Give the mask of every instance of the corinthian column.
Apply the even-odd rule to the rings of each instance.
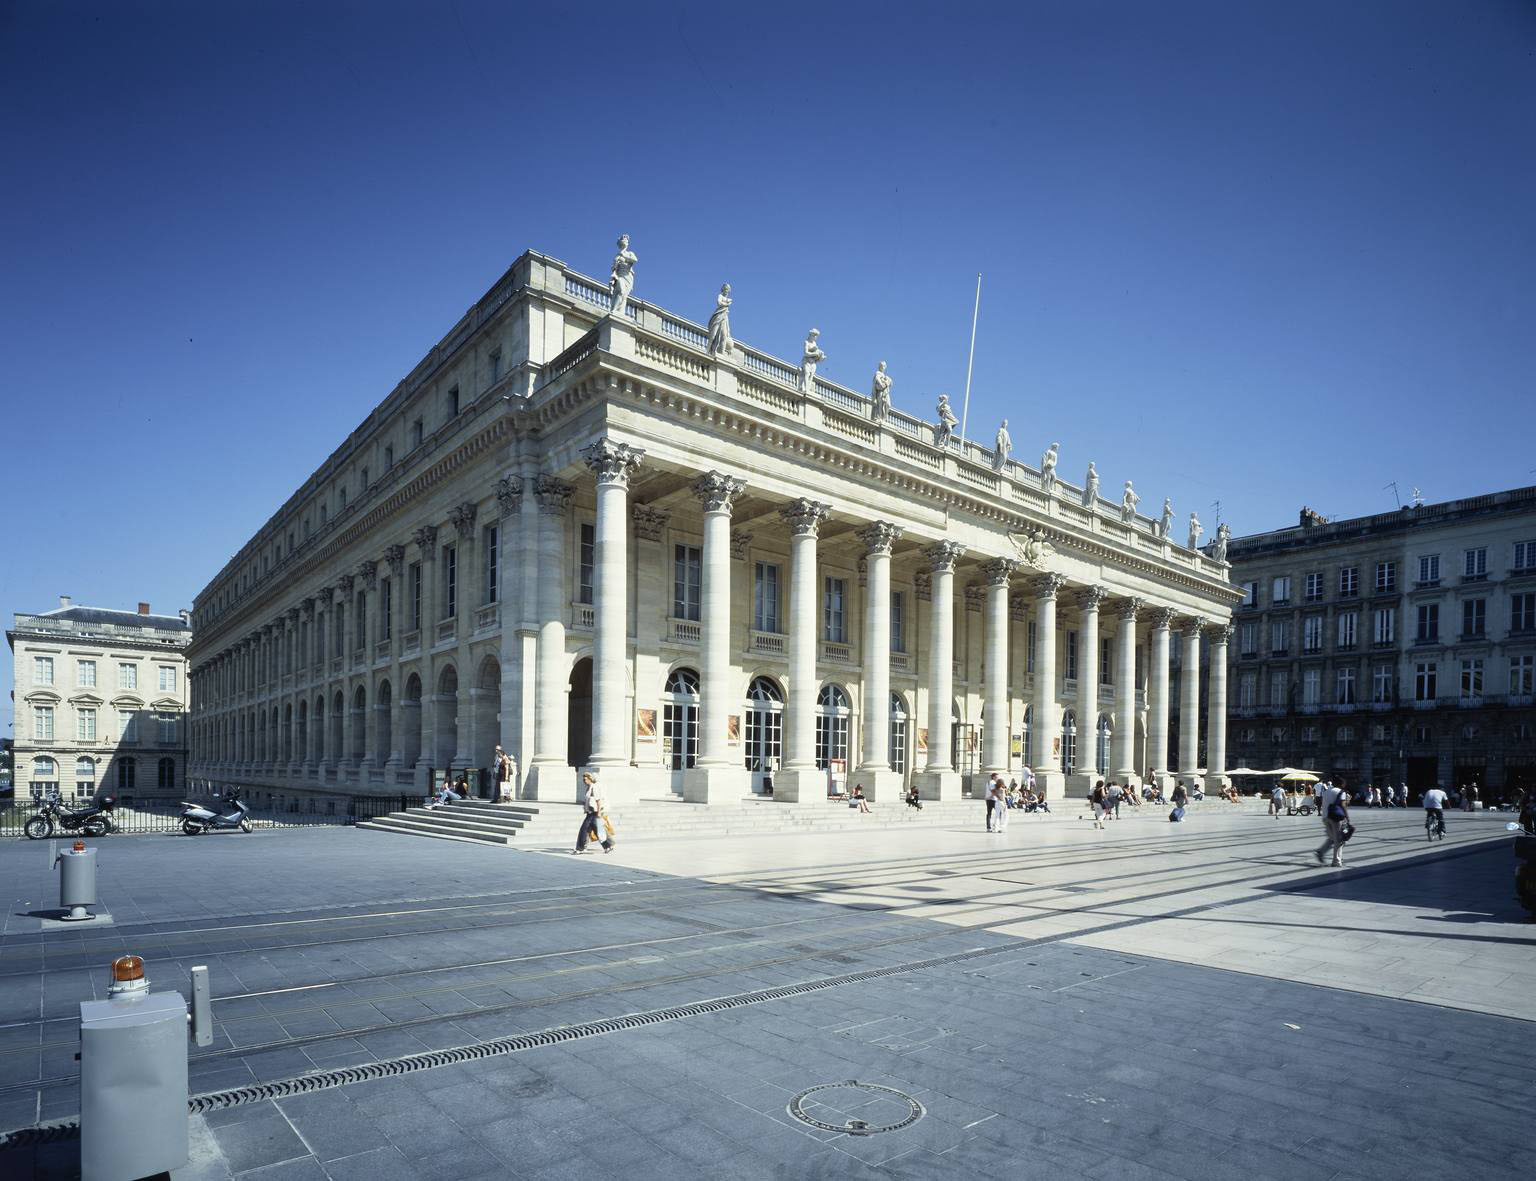
[[[730,532],[732,502],[745,486],[744,481],[712,470],[695,481],[692,489],[701,502],[704,515],[701,582],[701,667],[699,751],[697,765],[684,773],[684,798],[690,802],[707,803],[741,798],[749,788],[743,762],[730,760],[727,738],[727,719],[730,708],[730,627],[731,623]]]
[[[583,449],[583,457],[596,478],[596,509],[594,559],[593,725],[591,766],[610,770],[603,780],[604,793],[612,800],[615,795],[617,769],[629,766],[631,725],[626,707],[627,615],[627,535],[629,527],[627,496],[629,479],[643,457],[643,451],[605,437]]]
[[[1100,775],[1095,761],[1097,753],[1098,687],[1100,669],[1099,610],[1108,592],[1104,586],[1091,586],[1078,593],[1077,600],[1080,614],[1078,631],[1079,649],[1078,655],[1077,738],[1074,771],[1068,780],[1070,795],[1086,795]]]
[[[1225,772],[1225,754],[1227,667],[1228,644],[1234,629],[1229,623],[1213,626],[1208,632],[1209,656],[1209,668],[1206,791],[1218,792],[1229,785],[1230,781]]]
[[[989,776],[993,772],[1006,775],[1009,769],[1008,664],[1008,581],[1019,563],[1015,560],[998,558],[987,562],[980,568],[986,580],[983,714],[982,772]]]
[[[1112,773],[1115,779],[1126,786],[1140,783],[1135,754],[1136,702],[1136,627],[1137,615],[1143,603],[1138,597],[1120,600],[1118,608],[1119,624],[1116,640],[1115,689],[1115,725],[1112,737]]]
[[[1196,617],[1185,621],[1181,629],[1183,644],[1181,659],[1181,696],[1179,758],[1179,781],[1189,787],[1200,783],[1197,775],[1199,726],[1199,641],[1203,622]]]
[[[928,662],[928,725],[927,760],[924,772],[917,780],[921,796],[926,799],[959,799],[960,779],[954,768],[951,729],[953,686],[954,566],[964,549],[957,543],[945,541],[931,545],[923,550],[932,570]]]
[[[1170,626],[1174,613],[1171,608],[1158,607],[1151,611],[1150,664],[1148,683],[1148,748],[1147,759],[1151,773],[1161,781],[1168,771],[1169,688]]]
[[[1056,692],[1056,613],[1057,593],[1067,580],[1063,575],[1047,572],[1037,578],[1035,586],[1036,601],[1037,645],[1033,700],[1034,768],[1037,790],[1058,797],[1065,791],[1065,781],[1060,762],[1060,707]]]
[[[902,532],[900,527],[888,522],[876,522],[860,530],[858,536],[865,547],[867,558],[867,584],[864,623],[863,662],[864,677],[862,690],[863,756],[855,774],[870,799],[895,801],[902,787],[902,776],[889,768],[890,669],[890,560],[892,545]]]
[[[775,801],[814,803],[826,799],[826,777],[815,765],[815,703],[819,685],[816,672],[817,570],[816,546],[819,527],[830,511],[830,506],[801,497],[779,510],[791,533],[791,565],[789,607],[789,680],[784,739],[784,767],[775,781]]]
[[[525,771],[524,798],[558,801],[564,798],[580,799],[576,778],[567,769],[568,700],[566,691],[565,652],[566,571],[565,540],[567,510],[573,486],[547,476],[539,476],[535,485],[539,508],[537,539],[533,560],[536,570],[536,617],[538,625],[535,660],[533,759]]]

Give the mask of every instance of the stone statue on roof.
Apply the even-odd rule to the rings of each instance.
[[[1100,480],[1094,464],[1090,461],[1085,479],[1082,501],[1084,507],[1090,509],[1095,508],[1098,497]]]
[[[883,422],[892,410],[890,391],[892,380],[886,372],[887,361],[881,360],[873,376],[871,394],[871,418],[876,422]]]
[[[1007,429],[1008,423],[1006,419],[1001,422],[995,437],[993,464],[994,471],[1002,472],[1005,468],[1012,450],[1011,437]]]
[[[939,394],[936,412],[939,420],[934,429],[934,445],[941,448],[948,448],[954,437],[954,430],[959,421],[954,414],[947,394]]]
[[[731,286],[727,283],[723,284],[717,297],[717,306],[710,316],[707,327],[708,333],[708,351],[714,355],[729,355],[733,346],[729,322],[729,310],[732,304]]]
[[[816,395],[815,380],[819,361],[826,359],[826,355],[818,344],[819,330],[812,327],[804,344],[800,381],[800,392],[810,395]]]
[[[621,234],[617,241],[618,251],[613,260],[610,279],[610,290],[613,298],[612,315],[623,318],[627,313],[627,304],[634,285],[634,268],[637,261],[637,255],[628,248],[630,240],[628,234]]]

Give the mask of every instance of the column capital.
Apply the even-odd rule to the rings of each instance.
[[[631,515],[634,522],[637,539],[660,542],[664,531],[670,519],[669,514],[644,504],[636,504],[631,507]]]
[[[903,531],[902,527],[890,522],[876,521],[858,530],[856,535],[864,545],[868,556],[889,555],[895,540],[900,537]]]
[[[1117,604],[1117,613],[1120,619],[1124,622],[1134,623],[1138,614],[1145,604],[1145,599],[1138,597],[1131,596],[1121,598]]]
[[[807,498],[799,498],[779,508],[780,515],[789,527],[794,536],[805,536],[816,537],[821,523],[826,519],[830,512],[830,506]]]
[[[952,572],[958,559],[964,554],[964,547],[957,542],[949,541],[941,541],[923,548],[923,555],[928,560],[932,573]]]
[[[734,500],[746,486],[745,480],[712,470],[701,475],[693,481],[691,488],[694,494],[700,501],[705,513],[720,512],[730,513]]]
[[[312,596],[301,599],[300,606],[301,619],[306,622],[312,621],[315,611],[315,601]]]
[[[994,558],[982,564],[980,568],[988,586],[993,587],[1002,586],[1006,587],[1012,575],[1018,568],[1020,564],[1017,560],[1004,558]]]
[[[478,507],[475,503],[467,501],[452,508],[449,513],[450,520],[453,525],[458,536],[462,539],[466,539],[472,536]]]
[[[550,476],[540,474],[535,483],[535,494],[539,500],[541,509],[544,514],[552,516],[564,516],[574,491],[573,485]]]
[[[1065,575],[1054,572],[1047,572],[1036,577],[1033,589],[1037,600],[1054,600],[1062,587],[1066,585],[1067,580]]]
[[[625,443],[621,443],[604,436],[581,450],[580,454],[595,476],[598,484],[611,483],[627,488],[630,477],[643,459],[644,451]]]
[[[377,561],[369,560],[361,563],[356,572],[361,579],[366,589],[373,589],[377,582]]]
[[[1176,613],[1172,607],[1153,606],[1148,613],[1153,630],[1168,630]]]
[[[354,583],[354,576],[350,574],[344,574],[339,577],[337,586],[339,591],[345,596],[350,597]]]
[[[392,544],[384,550],[384,559],[388,565],[392,575],[399,575],[404,565],[405,549],[402,544]]]
[[[1179,625],[1179,630],[1186,638],[1193,637],[1198,638],[1206,623],[1201,617],[1195,616],[1182,618]]]
[[[421,552],[424,559],[431,560],[435,552],[437,536],[437,526],[426,525],[415,529],[411,539]]]
[[[315,595],[316,610],[323,610],[333,602],[335,589],[333,585],[325,584],[316,588]]]
[[[508,476],[498,479],[496,486],[496,493],[501,517],[512,515],[517,509],[523,492],[523,482],[519,476]]]
[[[743,531],[733,530],[730,533],[730,551],[732,560],[741,561],[746,561],[748,548],[754,535]]]
[[[284,614],[286,621],[290,624],[297,622],[300,615],[300,609],[297,605],[288,609]]]
[[[1095,584],[1084,588],[1077,592],[1076,598],[1079,609],[1084,612],[1097,612],[1107,598],[1109,593],[1107,587]]]
[[[1224,622],[1207,625],[1206,634],[1211,644],[1224,646],[1228,644],[1235,631],[1234,625],[1229,622]]]

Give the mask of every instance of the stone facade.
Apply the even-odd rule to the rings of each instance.
[[[1407,782],[1413,788],[1478,784],[1486,797],[1536,783],[1536,685],[1536,486],[1443,503],[1413,505],[1387,514],[1330,522],[1304,508],[1295,527],[1231,540],[1228,558],[1245,596],[1234,615],[1234,640],[1229,651],[1229,730],[1233,765],[1305,767],[1351,783]]]
[[[1152,520],[973,442],[940,438],[933,425],[733,339],[711,343],[705,328],[630,295],[614,317],[610,288],[542,254],[526,253],[196,598],[194,763],[197,773],[268,787],[366,792],[424,786],[429,772],[486,767],[498,741],[516,758],[524,797],[567,800],[578,796],[578,767],[596,767],[611,798],[672,792],[707,802],[772,788],[781,802],[825,797],[830,775],[880,798],[911,783],[938,799],[994,769],[1018,775],[1026,758],[1051,791],[1085,790],[1096,768],[1131,779],[1170,767],[1165,728],[1145,723],[1168,715],[1168,630],[1191,623],[1220,638],[1237,597],[1224,564],[1171,538]]]
[[[18,798],[56,790],[64,798],[89,798],[101,788],[120,797],[143,798],[177,795],[185,790],[188,764],[188,683],[186,650],[191,639],[189,616],[153,616],[145,603],[135,612],[76,607],[63,597],[59,609],[39,614],[17,614],[6,636],[14,657],[15,775]]]

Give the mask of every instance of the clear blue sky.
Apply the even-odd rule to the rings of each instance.
[[[1092,457],[1110,491],[1130,475],[1147,505],[1222,514],[1239,534],[1291,523],[1301,502],[1340,516],[1391,508],[1390,480],[1435,500],[1533,482],[1536,367],[1536,6],[1511,0],[1239,3],[1132,2],[794,6],[447,3],[73,3],[0,1],[0,113],[7,178],[0,188],[0,329],[10,535],[0,580],[0,612],[51,609],[61,592],[90,605],[179,609],[519,253],[530,246],[602,275],[618,231],[634,236],[639,295],[702,319],[720,282],[734,283],[736,336],[787,357],[820,326],[828,376],[864,390],[876,360],[889,361],[897,406],[929,415],[936,392],[962,388],[975,273],[985,273],[969,433],[987,439],[1005,414],[1022,458],[1060,440],[1062,472],[1076,480]]]

